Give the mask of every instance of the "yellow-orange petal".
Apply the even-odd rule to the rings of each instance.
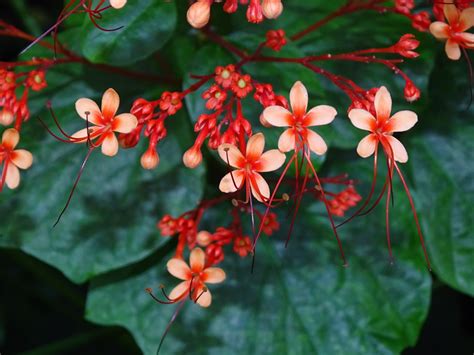
[[[461,13],[459,21],[461,26],[459,30],[463,32],[474,26],[474,7],[469,7],[471,8],[464,9]]]
[[[352,109],[349,113],[348,115],[351,122],[354,126],[360,129],[368,131],[372,131],[375,129],[376,125],[376,120],[371,113],[365,110],[361,109]]]
[[[252,174],[251,183],[251,188],[252,194],[257,200],[261,202],[266,201],[270,198],[270,191],[269,186],[265,179],[259,174],[258,173],[254,173]]]
[[[445,51],[449,59],[454,60],[459,60],[461,56],[461,52],[460,47],[456,42],[450,39],[448,39],[445,45]]]
[[[259,159],[263,152],[265,143],[265,138],[263,134],[262,133],[258,133],[253,135],[249,138],[249,139],[247,143],[246,150],[246,156],[247,160],[254,161],[258,159]]]
[[[218,148],[218,151],[219,155],[224,162],[232,167],[237,168],[239,168],[243,166],[245,160],[244,157],[238,148],[234,145],[226,143],[223,143],[225,144],[221,144]]]
[[[187,296],[190,290],[190,281],[183,281],[173,288],[173,289],[168,296],[171,300],[176,301],[177,301]]]
[[[447,39],[449,36],[449,25],[443,22],[439,21],[434,21],[436,22],[431,23],[429,29],[431,33],[435,38],[440,39]]]
[[[398,112],[391,117],[387,123],[385,127],[385,132],[403,132],[408,130],[412,128],[416,124],[418,119],[416,113],[412,111],[407,110],[403,110]]]
[[[446,19],[447,19],[449,24],[452,25],[457,23],[459,19],[459,11],[453,2],[450,4],[445,4],[444,7],[444,12]]]
[[[12,152],[10,156],[11,160],[18,168],[23,169],[27,169],[32,166],[33,160],[33,155],[28,151],[23,149],[19,149]]]
[[[120,103],[120,99],[118,94],[114,89],[110,88],[108,89],[107,89],[103,95],[102,99],[101,108],[102,114],[105,120],[111,120],[115,115],[118,109]]]
[[[226,277],[226,275],[223,269],[215,267],[211,267],[206,269],[205,269],[202,274],[201,278],[204,283],[212,283],[210,284],[220,283],[224,281]]]
[[[110,4],[113,8],[117,9],[121,9],[122,8],[126,5],[127,1],[128,0],[110,0]]]
[[[198,272],[196,273],[203,271],[205,264],[205,252],[200,248],[195,248],[191,251],[190,256],[190,267],[193,272]]]
[[[11,150],[15,148],[19,142],[20,136],[17,130],[13,128],[9,128],[4,131],[2,135],[2,144],[6,149]]]
[[[314,107],[305,115],[304,120],[304,124],[306,127],[315,126],[319,126],[328,124],[332,122],[337,114],[337,112],[334,107],[327,105],[319,105]]]
[[[170,274],[179,279],[184,280],[190,280],[192,276],[191,274],[191,270],[187,264],[183,260],[176,258],[171,258],[167,263],[167,269]]]
[[[289,128],[282,133],[279,138],[278,145],[278,149],[283,152],[287,152],[295,149],[295,142],[296,138],[295,129],[293,128]]]
[[[121,133],[129,133],[134,129],[137,127],[137,122],[138,124],[137,117],[132,114],[128,113],[125,113],[118,115],[114,118],[112,127],[113,131]]]
[[[277,149],[273,149],[266,152],[262,154],[255,169],[256,171],[261,172],[268,172],[276,170],[280,168],[284,163],[287,157]]]
[[[20,173],[18,168],[13,164],[8,164],[5,181],[7,186],[11,189],[14,189],[18,187],[20,182]]]
[[[102,116],[101,112],[98,106],[95,102],[90,99],[86,98],[81,98],[76,101],[75,106],[77,112],[79,116],[85,120],[87,119],[90,123],[97,125],[101,125],[103,124],[101,116]]]
[[[357,152],[362,158],[366,158],[374,154],[376,147],[377,140],[373,134],[369,134],[360,141],[357,148]]]
[[[277,127],[287,127],[291,125],[293,114],[285,108],[281,106],[269,106],[263,111],[262,116],[263,114],[263,119],[271,125]]]
[[[328,148],[324,140],[320,135],[313,131],[309,129],[307,129],[306,134],[306,140],[311,151],[312,151],[318,155],[321,155],[325,154]]]
[[[236,191],[242,188],[243,186],[243,182],[245,174],[242,170],[235,170],[235,171],[227,173],[221,180],[219,186],[220,191],[224,192],[225,193],[231,193]]]
[[[408,155],[406,150],[402,143],[396,138],[392,136],[385,136],[385,137],[390,145],[393,153],[394,157],[395,160],[401,163],[404,163],[408,161]]]
[[[308,94],[306,89],[302,82],[298,81],[293,85],[290,91],[290,102],[292,109],[293,113],[298,116],[302,116],[306,113],[308,102]]]
[[[117,153],[119,148],[119,144],[117,139],[114,133],[110,132],[106,134],[105,138],[102,143],[101,149],[103,154],[109,156],[115,156]]]
[[[196,297],[198,297],[200,298],[197,298],[196,303],[202,307],[206,308],[209,307],[212,301],[212,298],[211,293],[209,289],[206,289],[206,291],[201,287],[196,290]]]
[[[391,96],[389,92],[385,86],[380,87],[375,96],[374,103],[375,110],[377,115],[377,120],[381,121],[385,121],[390,117],[392,105],[392,101]]]

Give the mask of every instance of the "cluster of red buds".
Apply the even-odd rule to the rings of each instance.
[[[15,120],[15,128],[19,131],[22,123],[30,118],[30,112],[28,108],[28,98],[29,90],[38,91],[44,89],[47,85],[45,78],[45,72],[42,70],[34,70],[27,72],[18,73],[5,69],[0,69],[0,105],[1,109],[0,114],[0,124],[4,126],[10,126]]]
[[[233,13],[237,11],[239,5],[246,5],[247,7],[246,15],[249,22],[254,23],[261,23],[265,18],[270,19],[275,19],[280,16],[283,10],[282,0],[225,0],[223,7],[224,11],[228,13]],[[198,0],[189,7],[187,14],[187,19],[190,25],[196,28],[202,28],[209,23],[211,11],[211,7],[213,4],[222,1],[206,0]]]
[[[349,209],[357,205],[362,198],[357,192],[353,186],[349,186],[345,188],[345,189],[338,193],[332,193],[326,192],[326,195],[333,197],[328,199],[328,203],[330,211],[330,213],[334,215],[339,217],[343,217]]]

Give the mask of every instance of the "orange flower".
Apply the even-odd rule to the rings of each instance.
[[[240,189],[246,184],[247,188],[247,199],[249,196],[249,190],[256,199],[261,202],[270,198],[270,190],[268,184],[265,180],[259,173],[262,172],[270,172],[276,170],[282,166],[286,158],[284,154],[275,149],[263,153],[265,142],[265,138],[261,132],[250,137],[247,143],[245,155],[235,145],[229,144],[223,144],[218,147],[218,152],[221,158],[232,167],[237,169],[225,175],[220,181],[219,188],[223,193],[229,193],[234,192]]]
[[[368,111],[361,109],[352,109],[349,113],[349,117],[353,125],[357,128],[371,132],[371,133],[361,140],[357,148],[357,153],[364,158],[371,156],[375,151],[379,142],[381,143],[388,156],[399,162],[404,163],[408,160],[408,155],[404,146],[397,138],[393,137],[393,133],[406,131],[413,127],[417,121],[417,117],[416,113],[406,110],[397,112],[391,117],[392,102],[390,94],[386,88],[382,86],[375,95],[374,104],[376,114],[376,118]]]
[[[20,136],[17,130],[13,128],[3,131],[2,140],[0,146],[0,165],[3,161],[4,165],[0,183],[0,192],[4,183],[11,189],[15,189],[20,184],[20,174],[19,169],[27,169],[33,164],[33,156],[29,151],[22,149],[14,150],[20,140]]]
[[[333,107],[326,105],[319,105],[307,111],[308,99],[308,94],[304,85],[298,80],[293,86],[290,92],[290,102],[293,113],[281,106],[271,106],[266,108],[262,114],[265,121],[274,126],[279,127],[290,127],[280,135],[278,146],[281,152],[286,152],[293,150],[298,150],[307,147],[312,151],[319,155],[323,155],[327,150],[327,145],[321,136],[312,130],[308,129],[308,127],[324,125],[328,124],[333,121],[337,113]]]
[[[444,13],[448,23],[437,21],[433,22],[430,26],[430,31],[436,39],[446,40],[445,50],[448,57],[453,60],[458,60],[461,56],[461,47],[466,48],[474,48],[474,34],[464,32],[474,26],[474,8],[469,8],[462,11],[459,11],[454,4],[444,4]]]
[[[208,307],[211,303],[212,299],[211,294],[205,284],[209,283],[213,284],[222,282],[226,279],[226,274],[221,268],[211,267],[205,268],[205,254],[203,250],[199,248],[194,248],[190,254],[189,265],[181,259],[175,258],[168,261],[167,268],[170,274],[183,281],[174,288],[169,295],[169,299],[175,301],[179,301],[183,299],[191,293],[192,300],[203,307]]]
[[[114,132],[123,133],[130,133],[137,125],[137,119],[133,114],[127,113],[116,115],[119,106],[120,100],[119,96],[114,89],[109,88],[102,96],[101,110],[95,102],[87,98],[82,98],[76,101],[76,110],[80,117],[89,121],[93,126],[80,130],[72,135],[71,141],[75,143],[81,143],[86,142],[89,138],[92,140],[97,139],[93,146],[101,145],[102,153],[109,156],[113,156],[117,154],[119,146],[118,141]]]

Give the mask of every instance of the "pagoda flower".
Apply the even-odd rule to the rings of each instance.
[[[444,13],[448,23],[436,21],[431,24],[429,28],[435,38],[446,41],[445,50],[448,57],[453,60],[458,60],[461,56],[461,48],[474,48],[474,34],[466,32],[468,30],[474,25],[474,8],[468,8],[462,11],[458,10],[454,4],[444,4]]]
[[[128,0],[109,0],[111,6],[116,9],[120,9],[124,7],[126,5],[127,1]]]
[[[321,193],[322,198],[335,236],[339,246],[340,254],[344,264],[347,265],[341,242],[334,224],[330,207],[316,170],[313,165],[309,155],[311,151],[318,155],[322,155],[326,153],[328,148],[323,138],[309,127],[325,125],[331,123],[334,119],[337,113],[335,109],[331,106],[325,105],[319,105],[308,110],[308,93],[306,88],[301,81],[297,81],[292,87],[289,94],[289,98],[291,111],[281,106],[270,106],[265,109],[262,114],[262,120],[269,125],[277,127],[288,127],[280,136],[278,143],[279,150],[283,152],[294,151],[292,158],[288,161],[280,180],[277,184],[273,194],[270,198],[271,203],[279,187],[284,174],[293,162],[295,165],[296,176],[295,183],[295,207],[292,221],[289,228],[287,239],[288,244],[298,209],[309,179],[314,178],[317,187]],[[256,243],[264,228],[263,222],[261,224],[255,242]],[[300,152],[303,156],[302,165],[298,167],[298,155]],[[301,186],[299,183],[299,173],[304,171],[304,177]],[[268,207],[263,219],[268,215],[269,211]]]
[[[82,98],[76,101],[75,107],[77,112],[81,118],[87,120],[91,127],[87,127],[73,134],[70,139],[72,143],[83,143],[87,141],[91,141],[94,148],[100,146],[103,154],[109,156],[114,156],[118,153],[119,144],[115,132],[122,133],[130,133],[137,125],[137,119],[133,114],[127,113],[116,115],[119,106],[120,100],[119,96],[114,89],[109,88],[103,95],[102,99],[101,108],[93,101],[87,98]]]
[[[387,176],[381,192],[373,205],[369,208],[367,212],[376,206],[386,192],[386,235],[389,252],[391,260],[393,260],[390,237],[389,220],[389,210],[392,187],[393,174],[394,170],[397,172],[403,185],[411,206],[420,240],[428,267],[430,267],[429,260],[414,204],[413,200],[403,175],[397,163],[405,163],[408,159],[408,155],[404,146],[397,138],[393,137],[393,133],[407,131],[415,125],[418,119],[416,113],[406,110],[400,111],[392,115],[392,101],[390,93],[386,88],[382,86],[377,91],[375,95],[374,102],[375,116],[368,111],[363,109],[353,109],[349,111],[349,118],[354,126],[358,128],[370,132],[358,143],[357,152],[363,159],[374,155],[374,167],[373,178],[370,192],[367,198],[360,208],[350,217],[338,226],[344,224],[356,216],[361,214],[372,198],[376,184],[378,148],[381,146],[387,161]]]
[[[232,167],[236,169],[225,175],[220,181],[219,188],[223,193],[232,193],[246,186],[246,200],[250,200],[250,192],[259,202],[267,202],[270,196],[270,189],[268,184],[260,174],[262,172],[270,172],[279,169],[283,164],[286,158],[285,155],[276,149],[270,150],[264,153],[265,137],[261,132],[250,137],[247,143],[245,152],[241,152],[234,144],[221,144],[218,148],[218,152],[222,160]]]
[[[5,184],[11,189],[14,189],[18,187],[20,182],[20,174],[19,169],[27,169],[33,164],[33,156],[29,151],[22,149],[15,149],[19,142],[20,136],[17,130],[13,128],[3,131],[0,147],[0,165],[4,164],[0,180],[0,192]]]
[[[188,296],[196,303],[203,307],[208,307],[212,301],[211,293],[205,283],[214,284],[224,282],[226,276],[225,272],[220,268],[214,267],[206,267],[206,261],[205,252],[199,248],[195,248],[190,252],[189,265],[184,261],[180,259],[174,258],[168,261],[167,266],[168,272],[175,277],[183,281],[176,286],[167,297],[170,301],[178,302],[184,299]]]

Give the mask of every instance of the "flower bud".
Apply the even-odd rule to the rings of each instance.
[[[202,247],[206,247],[207,246],[211,243],[212,239],[212,234],[206,231],[200,231],[197,235],[196,240],[198,245]]]
[[[281,1],[282,0],[263,0],[262,9],[264,16],[269,19],[276,19],[282,13],[283,9],[283,5]]]
[[[155,149],[151,147],[149,147],[146,151],[141,157],[140,161],[141,165],[144,169],[150,170],[156,168],[159,163],[159,156]]]
[[[14,118],[14,114],[10,111],[6,109],[3,109],[0,113],[0,125],[7,126],[13,123]]]
[[[201,28],[205,26],[209,21],[210,17],[211,3],[207,0],[199,0],[190,6],[187,12],[187,19],[189,24],[195,28]]]
[[[119,9],[125,6],[127,2],[127,0],[110,0],[110,4],[113,8],[118,9]]]
[[[197,167],[202,161],[202,154],[198,146],[193,146],[185,152],[183,156],[183,162],[186,167],[193,169]]]
[[[419,56],[419,54],[418,53],[413,51],[415,49],[419,46],[420,42],[411,34],[404,34],[400,39],[397,44],[394,45],[393,48],[394,51],[404,57],[409,58],[415,58]]]
[[[408,80],[406,83],[404,90],[404,94],[405,98],[407,101],[412,102],[420,98],[420,90],[416,87],[412,81]]]
[[[247,9],[246,16],[247,16],[247,20],[252,23],[259,23],[263,21],[263,16],[262,7],[260,3],[260,0],[250,0],[250,3]]]
[[[234,13],[236,10],[237,12],[238,4],[238,0],[226,0],[223,7],[223,10],[228,13]]]

